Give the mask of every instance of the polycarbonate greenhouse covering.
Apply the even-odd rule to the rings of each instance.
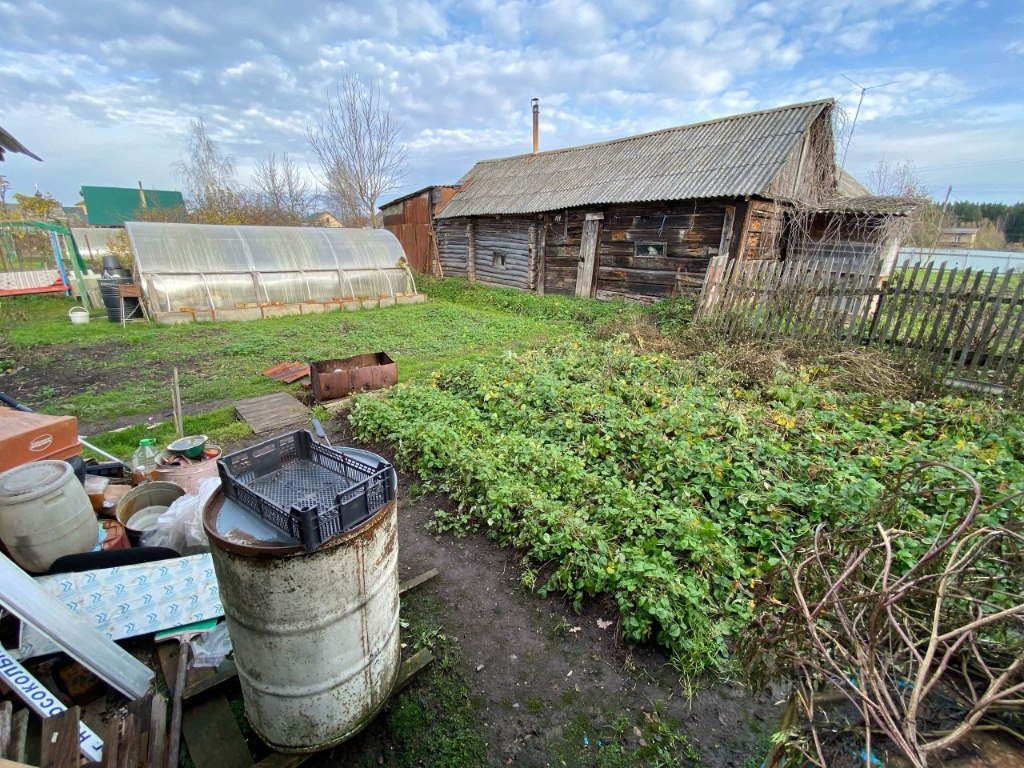
[[[413,278],[406,265],[401,244],[389,231],[374,229],[208,225],[147,222],[129,222],[125,225],[134,255],[136,272],[154,312],[172,312],[184,309],[231,309],[245,306],[376,299],[416,294]]]

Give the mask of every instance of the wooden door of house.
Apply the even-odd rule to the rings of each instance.
[[[576,297],[593,297],[595,293],[597,264],[597,255],[601,223],[603,219],[603,213],[587,213],[584,222],[580,247],[580,256],[577,275],[576,290]]]

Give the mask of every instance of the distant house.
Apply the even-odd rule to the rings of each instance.
[[[464,276],[487,284],[509,286],[537,292],[608,298],[621,297],[650,301],[664,296],[699,292],[712,259],[781,258],[786,251],[787,217],[796,206],[819,212],[823,222],[834,216],[863,222],[862,209],[871,217],[875,199],[834,164],[833,100],[820,100],[677,127],[595,144],[479,162],[462,178],[457,192],[434,219],[443,274]],[[856,206],[840,198],[863,198]]]
[[[338,228],[343,226],[342,222],[333,214],[327,210],[310,215],[308,221],[310,226],[317,227],[323,227]]]
[[[962,248],[969,249],[975,247],[975,242],[979,232],[979,228],[965,227],[949,227],[941,230],[938,246],[940,248]]]
[[[398,198],[380,206],[383,219],[383,226],[397,237],[401,243],[411,269],[421,273],[431,272],[432,258],[431,254],[432,220],[440,212],[456,192],[457,187],[449,185],[439,186],[434,185],[426,187]]]
[[[90,225],[96,227],[121,227],[127,221],[139,219],[143,211],[159,210],[171,213],[177,212],[184,213],[185,205],[181,192],[176,191],[110,187],[84,186],[80,190],[83,200],[77,207],[84,207]]]

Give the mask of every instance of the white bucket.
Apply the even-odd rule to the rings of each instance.
[[[70,309],[68,314],[72,324],[80,325],[89,323],[90,319],[89,311],[83,307],[79,306],[75,306]]]
[[[14,560],[25,570],[40,573],[47,571],[56,559],[65,555],[87,552],[94,549],[98,541],[97,520],[88,497],[69,464],[63,461],[45,460],[19,466],[0,474],[0,536]]]

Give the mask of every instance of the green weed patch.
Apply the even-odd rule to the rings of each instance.
[[[623,636],[632,641],[654,640],[670,649],[681,674],[689,680],[729,664],[728,639],[743,631],[754,611],[753,587],[760,575],[797,539],[818,524],[867,524],[888,479],[909,461],[921,458],[950,462],[976,475],[982,487],[1003,493],[1024,489],[1022,418],[955,397],[931,402],[886,401],[865,395],[836,393],[815,384],[815,368],[781,369],[774,381],[745,390],[740,375],[721,369],[706,355],[682,363],[660,354],[641,354],[625,344],[570,341],[546,350],[498,355],[479,365],[454,366],[394,389],[387,398],[359,398],[350,417],[357,438],[391,442],[400,460],[458,502],[457,512],[439,512],[436,527],[458,530],[482,525],[491,537],[523,552],[524,581],[542,594],[565,593],[579,606],[587,596],[610,595],[621,610]],[[948,501],[938,494],[911,507],[902,523],[926,537],[940,529]]]

